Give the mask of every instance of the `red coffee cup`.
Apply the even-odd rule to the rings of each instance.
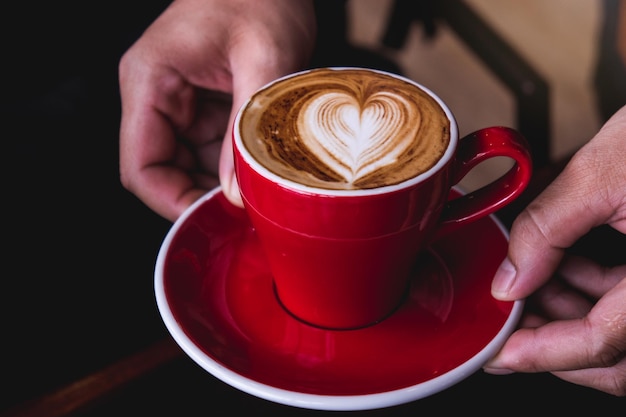
[[[441,109],[449,122],[449,140],[442,155],[431,168],[399,183],[366,189],[329,189],[302,184],[277,174],[258,161],[247,148],[243,136],[250,131],[242,128],[244,113],[261,111],[252,103],[261,98],[265,89],[274,88],[310,72],[306,71],[287,76],[268,84],[243,105],[234,121],[233,142],[236,173],[243,202],[269,261],[278,299],[291,314],[303,321],[319,327],[337,329],[352,329],[374,324],[393,313],[407,293],[411,271],[421,251],[432,241],[470,222],[491,214],[515,199],[526,187],[530,179],[532,165],[527,143],[520,133],[508,127],[487,127],[459,140],[456,120],[444,102],[429,89],[403,77],[379,71],[360,69],[401,80],[427,94]],[[516,163],[504,175],[474,192],[449,200],[449,192],[470,170],[483,161],[496,157],[509,157]],[[334,68],[338,72],[354,69]]]

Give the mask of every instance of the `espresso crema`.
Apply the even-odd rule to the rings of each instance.
[[[445,153],[450,139],[450,123],[444,111],[432,97],[415,85],[383,73],[361,69],[317,69],[281,80],[256,93],[243,111],[239,125],[241,137],[247,149],[258,162],[277,175],[307,186],[330,189],[365,189],[397,184],[423,173],[436,164]]]

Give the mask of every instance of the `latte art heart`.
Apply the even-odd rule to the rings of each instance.
[[[345,92],[330,92],[320,94],[308,103],[300,114],[297,123],[299,134],[303,143],[320,161],[350,184],[380,168],[394,163],[397,159],[410,145],[420,124],[419,113],[411,110],[413,106],[404,97],[388,92],[374,93],[362,106],[356,97]],[[413,127],[407,129],[407,120]]]
[[[243,111],[239,131],[245,146],[253,159],[273,174],[295,184],[313,188],[340,190],[363,190],[399,184],[427,171],[441,159],[450,141],[450,122],[445,112],[432,96],[418,86],[402,78],[371,70],[346,68],[342,69],[316,69],[285,78],[256,93]]]

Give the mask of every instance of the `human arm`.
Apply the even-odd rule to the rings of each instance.
[[[220,182],[227,198],[236,205],[242,205],[234,173],[230,135],[232,123],[237,109],[260,86],[278,77],[300,69],[308,63],[315,39],[315,19],[312,1],[306,0],[176,0],[160,15],[122,57],[119,67],[122,114],[120,133],[120,174],[122,184],[158,214],[173,221],[194,201]]]

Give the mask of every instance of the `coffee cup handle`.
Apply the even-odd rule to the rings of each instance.
[[[459,143],[456,157],[451,168],[451,184],[456,185],[475,167],[480,163],[488,159],[498,156],[510,157],[516,162],[506,173],[492,182],[470,193],[449,200],[443,209],[439,227],[436,232],[435,239],[442,237],[464,225],[493,213],[516,199],[526,189],[532,174],[532,162],[527,141],[520,133],[513,129],[506,127],[495,126],[481,129],[464,137]]]

